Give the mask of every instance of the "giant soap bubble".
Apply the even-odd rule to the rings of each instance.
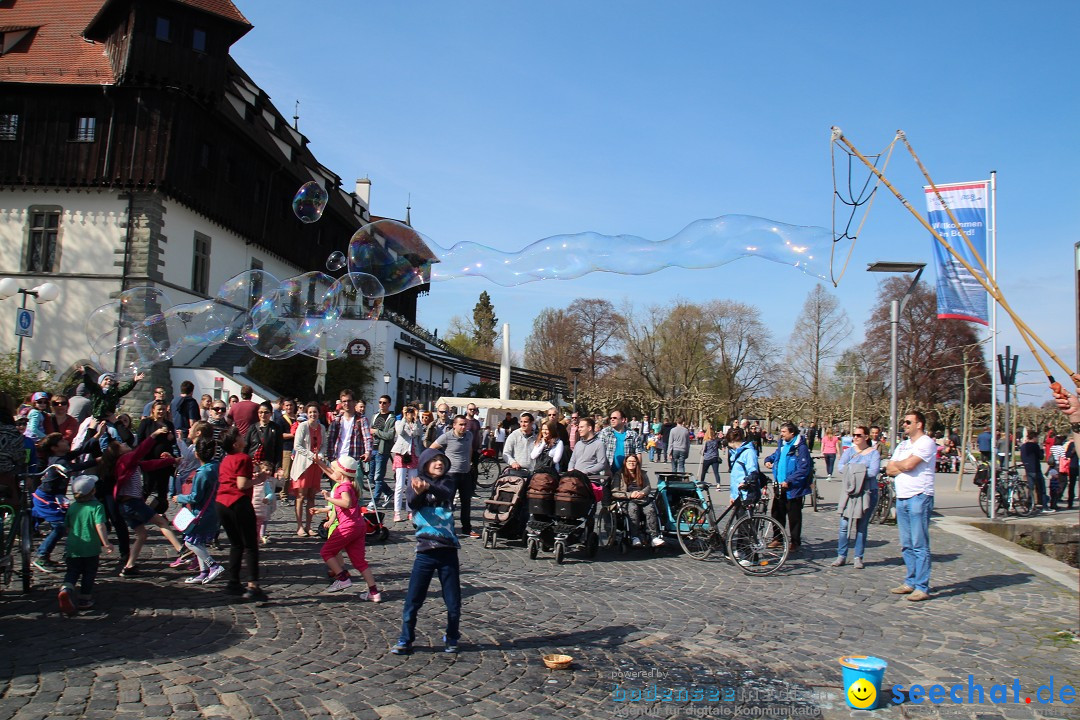
[[[361,227],[351,238],[348,249],[348,267],[350,273],[364,273],[372,276],[380,282],[386,295],[393,295],[427,282],[426,270],[430,263],[437,259],[431,252],[428,242],[409,225],[392,220],[380,220]]]
[[[297,218],[307,224],[314,223],[321,218],[329,198],[328,194],[321,184],[315,181],[308,181],[298,190],[292,202],[292,209]]]
[[[364,273],[348,273],[339,278],[328,293],[335,305],[332,312],[336,320],[325,325],[314,342],[305,350],[305,354],[318,358],[321,354],[328,359],[336,359],[345,356],[348,344],[359,335],[364,333],[381,315],[383,306],[383,297],[385,293],[380,282],[374,276]],[[343,321],[366,321],[361,323],[338,322]]]

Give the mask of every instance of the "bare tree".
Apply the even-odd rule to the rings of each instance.
[[[583,351],[576,321],[568,311],[550,308],[546,308],[534,319],[532,330],[525,343],[525,363],[528,368],[554,374],[565,375],[571,383],[569,368],[578,365]]]
[[[808,295],[797,320],[789,342],[788,357],[792,380],[797,391],[808,396],[814,409],[814,422],[818,420],[818,408],[824,403],[827,372],[831,359],[839,353],[840,346],[851,334],[852,326],[845,311],[840,306],[838,300],[819,283]]]
[[[579,298],[572,303],[567,312],[575,322],[582,354],[580,359],[587,378],[595,383],[602,375],[616,363],[617,344],[623,320],[614,306],[609,300],[590,298],[585,299]]]
[[[769,330],[759,318],[754,308],[746,304],[725,300],[709,302],[703,309],[708,321],[708,328],[705,339],[707,352],[711,360],[709,374],[710,385],[719,396],[728,419],[738,417],[747,400],[767,388],[774,373],[774,365],[770,359],[773,353],[772,339]]]

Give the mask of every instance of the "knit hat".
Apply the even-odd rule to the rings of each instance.
[[[349,478],[355,478],[357,473],[358,465],[357,461],[351,457],[346,455],[340,457],[331,464],[332,468],[342,473]]]
[[[97,478],[93,476],[85,475],[81,475],[73,479],[71,487],[75,496],[88,496],[94,493]]]
[[[117,377],[115,373],[109,372],[105,372],[99,376],[97,381],[99,385],[103,384],[107,378],[115,381]]]

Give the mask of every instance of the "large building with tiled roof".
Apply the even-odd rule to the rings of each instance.
[[[229,55],[230,46],[253,27],[230,0],[0,0],[0,274],[29,289],[47,280],[62,286],[62,302],[38,305],[35,336],[24,345],[24,367],[48,359],[59,373],[90,359],[108,366],[110,358],[89,358],[81,320],[126,288],[150,285],[163,290],[174,304],[207,299],[228,278],[247,269],[262,268],[281,278],[323,267],[330,252],[344,249],[355,229],[371,221],[367,180],[345,189],[339,177],[313,157],[306,137],[284,117],[255,82]],[[385,345],[375,367],[379,392],[383,389],[381,369],[392,371],[404,396],[421,399],[443,391],[443,379],[454,374],[433,358],[401,358],[410,347],[394,348],[409,333],[411,347],[440,345],[414,326],[417,298],[427,286],[386,298],[386,308],[398,326],[367,346],[374,356]],[[303,224],[292,214],[291,199],[301,185],[314,179],[329,191],[328,207],[319,223]],[[226,346],[181,354],[172,360],[174,380],[176,367],[215,367],[226,373],[250,360]],[[0,349],[14,346],[14,300],[0,304]],[[164,383],[170,369],[155,366],[155,380]]]

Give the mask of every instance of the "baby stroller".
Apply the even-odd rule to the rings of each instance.
[[[525,494],[529,484],[528,471],[521,469],[516,469],[507,467],[501,474],[494,484],[490,498],[486,501],[483,515],[484,523],[482,534],[484,547],[495,548],[499,537],[508,540],[526,541],[528,511]]]
[[[552,492],[551,476],[539,472],[533,479],[534,488],[529,493],[529,507],[532,517],[527,526],[527,544],[530,559],[535,559],[542,547],[545,551],[553,551],[556,563],[563,564],[567,550],[582,545],[588,558],[595,557],[600,542],[594,529],[594,520],[597,505],[600,501],[602,489],[581,472],[572,471],[560,477]]]

